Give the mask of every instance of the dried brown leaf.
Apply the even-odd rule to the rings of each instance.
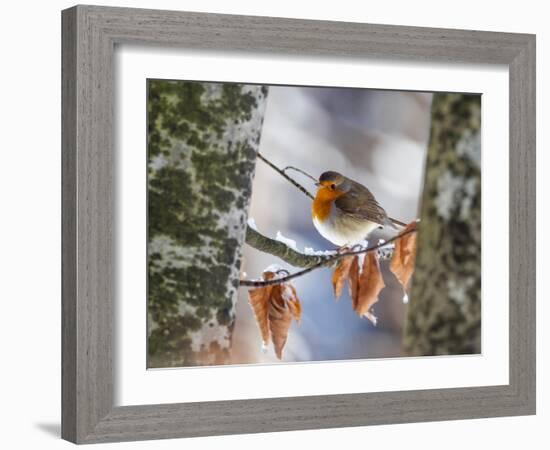
[[[299,323],[301,316],[301,305],[296,293],[295,288],[289,283],[281,283],[281,284],[253,289],[249,291],[249,302],[254,312],[262,337],[264,345],[267,345],[270,339],[273,343],[276,355],[280,360],[282,357],[282,352],[287,340],[288,332],[292,319]],[[275,275],[273,272],[264,272],[262,276],[264,280],[272,279]]]
[[[414,271],[415,258],[416,254],[416,232],[411,232],[400,238],[395,241],[395,247],[390,265],[390,269],[401,284],[404,290],[406,291],[408,283]],[[407,225],[407,227],[402,231],[416,230],[417,226],[417,222],[415,221]]]
[[[368,252],[365,256],[362,269],[358,277],[356,295],[353,299],[353,307],[355,311],[359,316],[368,318],[372,323],[376,325],[376,317],[370,312],[371,306],[378,301],[378,295],[385,285],[380,269],[379,263],[377,258],[375,252]]]
[[[271,287],[266,287],[264,288],[259,288],[249,291],[249,303],[253,310],[261,335],[264,345],[266,345],[269,340],[268,312]]]
[[[353,256],[349,256],[340,259],[332,275],[332,281],[334,293],[335,298],[338,299],[340,296],[344,285],[349,276],[350,271],[354,258]]]
[[[289,309],[294,320],[299,324],[301,317],[301,305],[299,300],[297,296],[296,289],[290,283],[285,283],[282,287],[283,298],[286,300]]]
[[[282,357],[282,351],[286,343],[289,329],[292,318],[292,314],[286,303],[281,295],[281,288],[279,284],[274,290],[271,299],[268,315],[269,326],[271,334],[271,338],[273,343],[276,355],[280,360]]]
[[[348,283],[349,293],[352,300],[352,306],[354,310],[357,297],[359,285],[359,258],[356,256],[352,257],[352,262],[349,271]]]

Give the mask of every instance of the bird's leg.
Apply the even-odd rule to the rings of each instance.
[[[350,248],[349,244],[345,244],[345,245],[338,247],[336,251],[338,255],[339,254],[345,253],[351,250],[351,246]]]
[[[340,254],[350,252],[358,251],[363,249],[364,248],[362,244],[354,244],[352,245],[348,243],[342,246],[341,246],[337,249],[337,253]]]

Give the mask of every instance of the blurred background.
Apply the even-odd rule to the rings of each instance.
[[[407,223],[419,216],[423,187],[424,171],[430,127],[430,108],[433,94],[414,92],[384,91],[362,89],[270,86],[259,151],[280,168],[290,165],[300,168],[317,178],[325,170],[335,170],[363,184],[369,188],[390,216]],[[373,309],[379,321],[376,327],[353,312],[346,287],[338,302],[333,297],[330,269],[319,269],[294,281],[303,309],[301,324],[292,323],[283,355],[283,361],[342,360],[360,358],[397,357],[402,355],[402,335],[405,318],[402,289],[389,270],[387,261],[381,264],[386,285]],[[274,238],[278,231],[297,242],[298,251],[310,246],[317,250],[333,250],[335,246],[318,234],[311,221],[311,201],[272,169],[258,159],[249,214],[262,234]],[[240,288],[232,341],[231,364],[278,362],[271,344],[265,354],[261,349],[261,337],[247,297],[247,288]],[[276,263],[292,271],[296,270],[274,256],[260,252],[244,244],[242,270],[247,278],[258,278],[268,265]],[[289,173],[313,193],[315,189],[312,181],[299,174]],[[390,236],[378,233],[374,238]]]

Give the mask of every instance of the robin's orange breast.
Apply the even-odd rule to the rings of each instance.
[[[329,187],[321,186],[318,190],[312,204],[312,218],[318,221],[325,221],[329,217],[331,210],[333,202],[338,198],[346,193],[337,189],[332,189]]]
[[[328,217],[330,213],[331,207],[333,200],[325,201],[320,200],[316,197],[313,202],[312,207],[312,215],[313,219],[317,219],[319,221],[325,221]]]
[[[336,245],[343,246],[355,243],[364,240],[370,232],[379,227],[377,223],[348,214],[343,211],[334,204],[335,200],[346,194],[345,192],[329,187],[321,186],[318,190],[316,195],[312,204],[312,217],[314,225],[318,231],[322,236]]]

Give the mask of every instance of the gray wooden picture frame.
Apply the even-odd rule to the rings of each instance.
[[[62,438],[78,443],[89,443],[276,431],[535,414],[535,41],[534,35],[318,21],[89,6],[76,6],[62,12],[62,332]],[[130,44],[281,54],[506,65],[509,70],[510,206],[509,351],[509,384],[497,386],[297,397],[268,399],[128,406],[114,406],[112,357],[114,300],[113,223],[114,212],[113,55],[115,44]]]

